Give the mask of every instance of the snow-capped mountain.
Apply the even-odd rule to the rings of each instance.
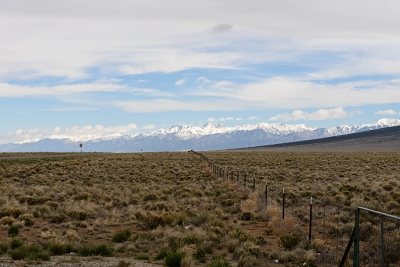
[[[201,126],[181,125],[157,131],[132,135],[112,135],[104,137],[92,136],[83,136],[79,138],[64,136],[52,136],[46,139],[40,140],[32,140],[23,142],[0,145],[0,152],[34,152],[38,151],[71,152],[75,152],[80,151],[79,144],[83,144],[83,151],[112,152],[163,151],[198,150],[210,150],[236,148],[258,146],[308,140],[341,135],[354,133],[400,125],[400,120],[396,119],[381,119],[375,123],[369,124],[345,125],[329,128],[316,128],[305,124],[291,125],[276,123],[271,124],[265,123],[260,123],[253,125],[249,125],[230,127],[226,127],[222,125],[208,124]]]

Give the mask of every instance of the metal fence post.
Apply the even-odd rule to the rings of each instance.
[[[283,186],[282,195],[282,219],[284,219],[285,213],[285,193],[284,188]]]
[[[382,215],[380,218],[381,241],[380,239],[381,245],[381,266],[384,267],[385,267],[385,251],[384,234],[384,218]]]
[[[247,172],[244,172],[244,177],[243,186],[243,190],[247,189],[246,188],[246,182],[247,176]]]
[[[313,206],[312,202],[313,200],[311,196],[310,201],[310,214],[309,229],[309,241],[311,244],[312,233],[311,235],[312,229],[312,204]]]
[[[355,226],[354,231],[355,229],[354,240],[354,250],[353,263],[353,267],[359,267],[359,218],[360,210],[358,207],[355,212]]]
[[[265,188],[265,197],[266,209],[268,205],[268,184],[266,181]]]

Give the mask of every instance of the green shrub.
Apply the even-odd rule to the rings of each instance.
[[[135,256],[135,259],[140,260],[149,260],[149,256],[145,255],[141,254],[143,255],[139,255]]]
[[[62,255],[67,253],[76,252],[76,249],[74,248],[72,244],[66,244],[59,241],[54,240],[43,244],[43,247],[51,252],[52,255]]]
[[[50,257],[47,253],[44,253],[38,246],[32,245],[28,245],[30,246],[21,246],[9,252],[10,255],[13,260],[21,260],[25,259],[37,261],[35,260],[43,260],[47,261],[51,258]]]
[[[215,257],[208,266],[209,267],[231,267],[230,263],[224,258],[222,257]]]
[[[131,233],[130,229],[123,229],[119,231],[118,231],[113,235],[112,240],[113,242],[117,243],[121,243],[127,241],[131,235]]]
[[[8,244],[4,243],[0,243],[0,255],[2,255],[7,252],[9,247],[8,248]]]
[[[190,245],[191,244],[200,244],[201,242],[199,238],[195,235],[189,235],[183,238],[183,243],[186,244]]]
[[[155,260],[160,260],[165,259],[168,254],[168,250],[166,248],[162,247],[160,251],[155,258]]]
[[[280,240],[279,244],[286,249],[291,250],[299,244],[301,240],[301,236],[297,233],[291,233],[289,234],[285,234],[280,236]]]
[[[100,244],[102,245],[92,246],[83,246],[77,249],[77,253],[82,256],[101,256],[108,257],[113,255],[113,252],[111,248],[104,244]]]
[[[181,262],[184,256],[184,254],[183,253],[175,252],[169,252],[165,258],[165,264],[169,267],[179,267],[181,266]]]
[[[12,237],[14,237],[18,235],[19,233],[19,227],[15,225],[13,226],[11,226],[8,231],[8,235]]]
[[[10,244],[11,249],[15,249],[20,247],[24,244],[23,243],[21,240],[17,239],[12,239],[11,243]]]

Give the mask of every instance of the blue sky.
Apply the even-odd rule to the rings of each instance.
[[[398,1],[325,1],[315,0],[287,1],[255,0],[250,1],[222,0],[217,1],[161,0],[136,1],[120,0],[51,1],[3,0],[0,13],[0,144],[59,135],[77,136],[88,135],[128,134],[157,130],[179,124],[201,125],[210,122],[231,126],[263,122],[295,124],[305,123],[318,127],[328,127],[345,124],[371,123],[383,118],[400,118],[400,21]]]

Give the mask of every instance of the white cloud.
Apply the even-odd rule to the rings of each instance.
[[[242,1],[214,0],[194,1],[172,0],[167,3],[156,0],[140,1],[119,0],[117,5],[105,0],[38,1],[3,0],[0,12],[0,25],[8,25],[1,29],[0,42],[0,80],[9,81],[15,79],[13,83],[0,83],[0,97],[52,96],[75,102],[74,94],[85,92],[129,92],[134,94],[124,97],[108,98],[109,102],[128,112],[157,112],[186,110],[201,111],[260,109],[272,109],[277,108],[292,109],[346,107],[400,102],[400,81],[380,81],[362,80],[355,82],[329,84],[314,80],[320,80],[357,75],[371,77],[375,74],[382,75],[399,75],[400,69],[400,27],[393,27],[393,21],[397,21],[400,1],[388,0],[383,4],[378,1],[347,1],[341,0],[323,3],[318,0],[293,1],[289,6],[283,1],[254,0],[250,6]],[[163,89],[133,88],[123,84],[123,80],[117,80],[107,77],[146,73],[168,73],[186,70],[214,69],[244,70],[256,63],[267,64],[283,63],[301,69],[305,64],[308,68],[296,77],[264,78],[265,70],[250,78],[239,72],[240,79],[255,81],[242,84],[224,80],[213,81],[196,73],[197,91],[186,91],[185,100]],[[65,85],[45,86],[25,86],[16,84],[30,84],[30,79],[44,79],[51,78]],[[289,113],[288,118],[303,117],[307,115]],[[95,82],[79,82],[90,80],[99,75],[103,77]],[[184,84],[184,78],[176,81],[177,86]],[[314,119],[326,116],[318,113]],[[140,94],[144,99],[134,97]],[[139,78],[138,82],[148,82]]]
[[[220,118],[219,120],[220,122],[227,121],[231,121],[235,119],[232,117],[227,117],[225,118]]]
[[[157,126],[153,124],[151,124],[149,125],[143,126],[143,129],[150,130],[155,128]]]
[[[243,119],[241,118],[236,118],[236,121],[241,121]]]
[[[173,94],[149,88],[132,88],[125,85],[110,83],[106,83],[106,81],[97,81],[92,83],[72,84],[59,85],[55,86],[31,86],[17,85],[5,83],[0,83],[0,97],[21,97],[44,96],[48,96],[57,97],[65,100],[68,102],[74,102],[72,95],[95,92],[119,92],[132,93],[139,95],[154,97],[167,97],[173,96]],[[81,107],[80,110],[88,109],[84,107]]]
[[[389,0],[383,4],[378,1],[370,1],[366,4],[360,0],[350,1],[340,0],[326,3],[316,0],[293,1],[289,6],[283,1],[272,1],[254,0],[251,5],[237,1],[224,0],[216,2],[212,0],[196,1],[173,0],[166,2],[154,0],[138,3],[137,1],[119,0],[117,5],[105,0],[68,1],[64,3],[42,0],[38,0],[33,3],[20,0],[3,0],[0,19],[0,25],[9,25],[2,28],[0,59],[0,77],[22,77],[26,78],[51,76],[64,77],[75,80],[91,76],[91,68],[99,69],[103,73],[117,73],[128,74],[152,72],[170,72],[194,68],[237,68],[253,62],[269,62],[286,58],[294,59],[311,51],[335,52],[340,51],[361,51],[371,58],[378,50],[382,53],[373,58],[378,60],[378,66],[391,71],[398,69],[390,66],[398,66],[399,43],[400,29],[393,26],[393,21],[397,21],[400,5],[399,1]],[[349,71],[352,65],[366,55],[353,55],[343,60],[352,64],[344,64]],[[385,60],[387,56],[384,51],[395,57],[391,62]],[[375,69],[377,65],[363,64],[364,68]],[[209,28],[214,33],[230,33],[229,35],[209,34]],[[323,75],[333,75],[329,70]],[[340,70],[338,63],[334,72]]]
[[[196,83],[200,85],[204,85],[207,84],[212,83],[212,81],[203,76],[201,76],[196,79]]]
[[[355,115],[363,114],[359,111],[349,112],[345,111],[343,108],[339,107],[338,108],[330,109],[321,109],[316,111],[312,113],[305,112],[301,110],[296,110],[291,113],[292,114],[287,113],[277,114],[277,115],[270,118],[268,119],[271,120],[282,120],[286,121],[309,120],[331,120],[352,117]]]
[[[209,122],[214,122],[218,120],[212,117],[210,117],[206,120]]]
[[[10,143],[15,142],[20,142],[28,140],[38,140],[47,138],[64,137],[78,138],[85,137],[90,138],[97,137],[101,137],[111,135],[127,134],[138,128],[136,124],[127,124],[129,125],[117,126],[108,126],[98,125],[74,126],[70,128],[62,129],[59,127],[54,127],[54,129],[37,129],[39,128],[25,130],[19,129],[13,132],[6,134],[0,134],[0,144]]]
[[[374,113],[374,114],[381,115],[395,115],[398,113],[391,109],[388,110],[380,110]]]
[[[175,82],[175,85],[180,86],[184,84],[185,82],[186,84],[186,79],[183,78],[178,80]]]
[[[234,106],[237,110],[248,109],[272,109],[279,108],[292,109],[315,108],[328,108],[333,106],[348,107],[376,104],[386,104],[400,102],[400,85],[399,81],[375,80],[377,81],[366,80],[362,80],[354,82],[346,82],[334,84],[329,84],[299,79],[277,77],[253,83],[244,84],[240,85],[236,84],[232,86],[232,90],[227,87],[225,91],[201,88],[193,95],[212,97],[234,101]]]

